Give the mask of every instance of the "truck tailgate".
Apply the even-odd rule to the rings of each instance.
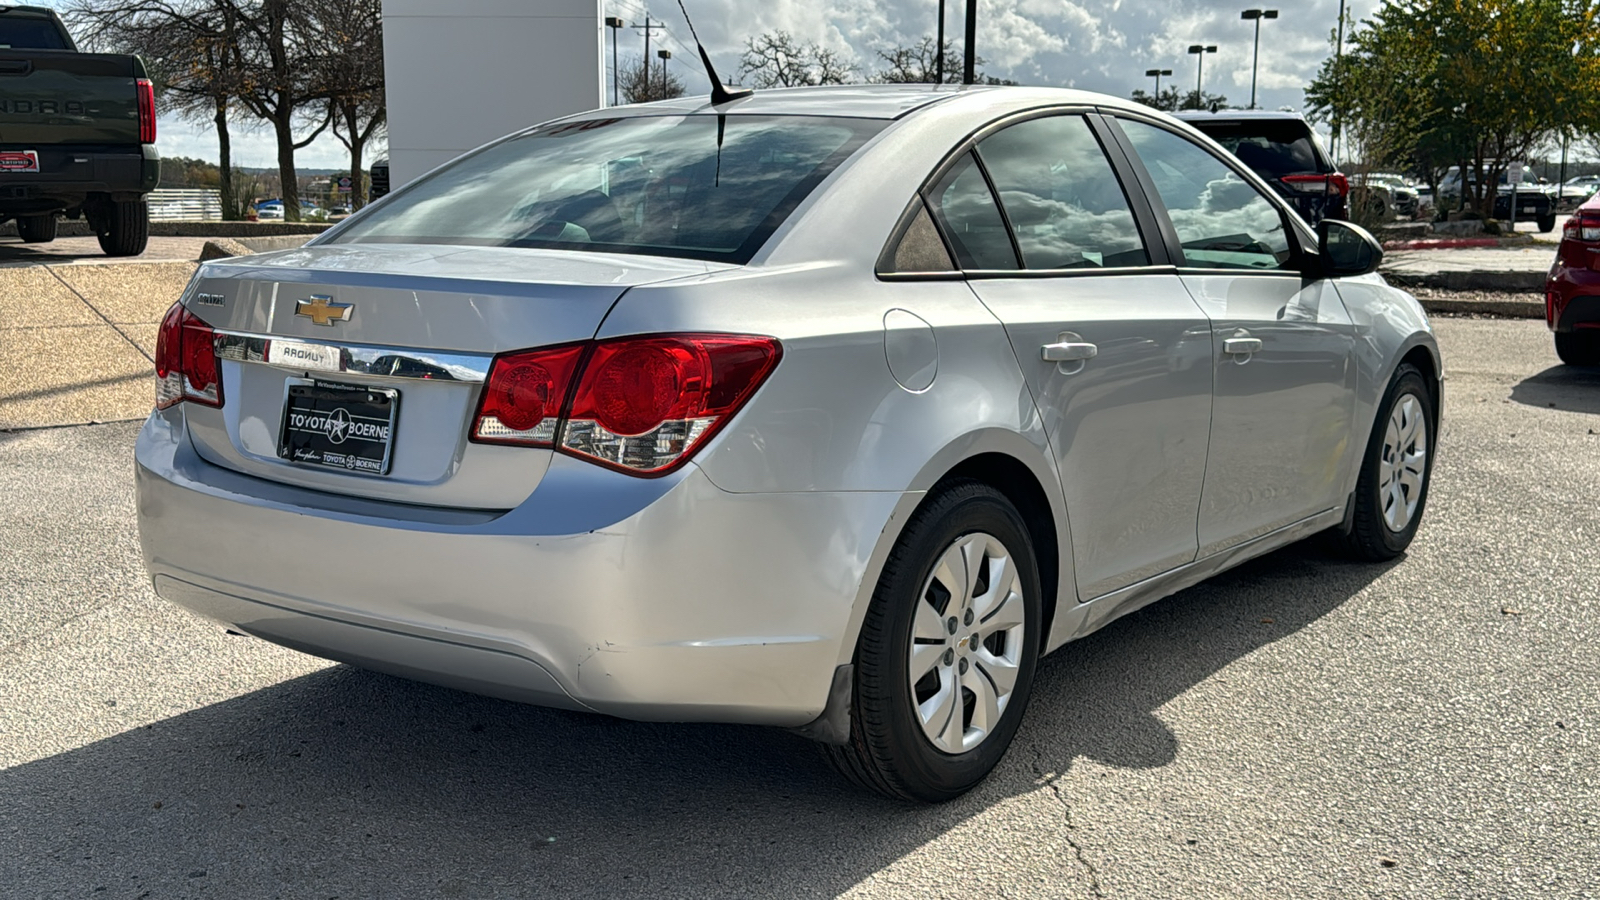
[[[131,56],[42,50],[0,50],[0,149],[23,150],[58,144],[138,145],[140,136],[135,64]]]

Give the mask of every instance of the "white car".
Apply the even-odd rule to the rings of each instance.
[[[843,774],[888,795],[937,802],[969,790],[1000,761],[1023,716],[1039,656],[1221,570],[1318,532],[1333,531],[1361,558],[1392,559],[1410,543],[1424,514],[1441,399],[1441,358],[1421,306],[1374,274],[1382,250],[1362,229],[1330,219],[1311,230],[1267,184],[1219,146],[1176,119],[1110,96],[1055,89],[880,86],[775,90],[716,105],[694,98],[594,111],[526,129],[460,158],[293,250],[204,263],[159,329],[157,406],[137,439],[138,518],[145,560],[158,594],[239,631],[340,661],[501,697],[641,719],[740,722],[792,727],[822,742]]]

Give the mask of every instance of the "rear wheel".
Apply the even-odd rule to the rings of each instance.
[[[57,232],[57,218],[52,214],[38,216],[25,216],[16,218],[18,234],[25,243],[48,243],[55,239]]]
[[[1421,371],[1409,363],[1400,366],[1383,398],[1356,489],[1351,531],[1345,538],[1346,547],[1357,557],[1375,561],[1389,560],[1403,553],[1415,536],[1425,508],[1433,458],[1430,429],[1434,420],[1432,397]]]
[[[1041,637],[1041,589],[1034,553],[1021,517],[1004,495],[981,483],[962,480],[931,498],[912,518],[888,560],[864,622],[856,653],[850,739],[846,746],[825,746],[824,752],[839,771],[858,785],[896,798],[938,803],[955,798],[979,783],[999,763],[1016,732],[1029,698]]]
[[[96,226],[97,237],[102,250],[109,256],[132,256],[141,254],[146,248],[148,241],[149,224],[147,203],[143,199],[130,201],[111,201],[106,204]]]
[[[1584,331],[1558,332],[1554,335],[1557,354],[1561,361],[1567,365],[1591,367],[1600,365],[1600,330],[1585,330]]]
[[[1553,212],[1545,215],[1538,216],[1536,220],[1537,231],[1540,233],[1547,233],[1553,230],[1555,226],[1556,216]]]

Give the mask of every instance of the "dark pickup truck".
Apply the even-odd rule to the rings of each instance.
[[[38,7],[0,5],[0,223],[15,218],[20,238],[29,243],[49,242],[55,238],[58,216],[85,218],[108,256],[128,256],[143,253],[148,239],[148,209],[145,198],[159,180],[159,157],[155,150],[156,120],[153,87],[141,60],[135,56],[80,53],[54,10]]]

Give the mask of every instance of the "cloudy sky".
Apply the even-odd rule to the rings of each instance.
[[[1195,57],[1184,52],[1190,44],[1215,44],[1219,52],[1205,55],[1204,88],[1242,106],[1249,102],[1254,27],[1240,18],[1240,10],[1265,3],[1200,0],[1077,0],[979,0],[978,54],[986,60],[985,72],[1027,84],[1072,87],[1125,96],[1136,88],[1151,89],[1153,80],[1142,74],[1148,68],[1173,69],[1172,80],[1183,90],[1193,89],[1196,74]],[[745,38],[778,29],[837,51],[866,71],[872,70],[879,49],[915,42],[935,32],[938,0],[685,0],[723,77],[732,77]],[[1330,52],[1329,35],[1337,24],[1339,0],[1305,0],[1277,5],[1281,17],[1262,23],[1257,104],[1265,108],[1302,107],[1304,87]],[[673,0],[600,0],[602,14],[642,23],[646,13],[667,23],[667,36],[654,35],[675,53],[674,70],[694,92],[708,84],[693,63],[689,32]],[[163,155],[216,159],[216,140],[209,127],[163,119],[160,144]],[[249,166],[276,165],[270,130],[264,128],[234,137],[235,164]],[[307,168],[335,168],[349,165],[343,146],[326,136],[297,154],[297,164]],[[962,32],[965,0],[947,0],[947,35],[953,42]],[[1349,0],[1349,10],[1358,20],[1374,11],[1378,0]],[[642,50],[642,38],[625,28],[621,51]]]

